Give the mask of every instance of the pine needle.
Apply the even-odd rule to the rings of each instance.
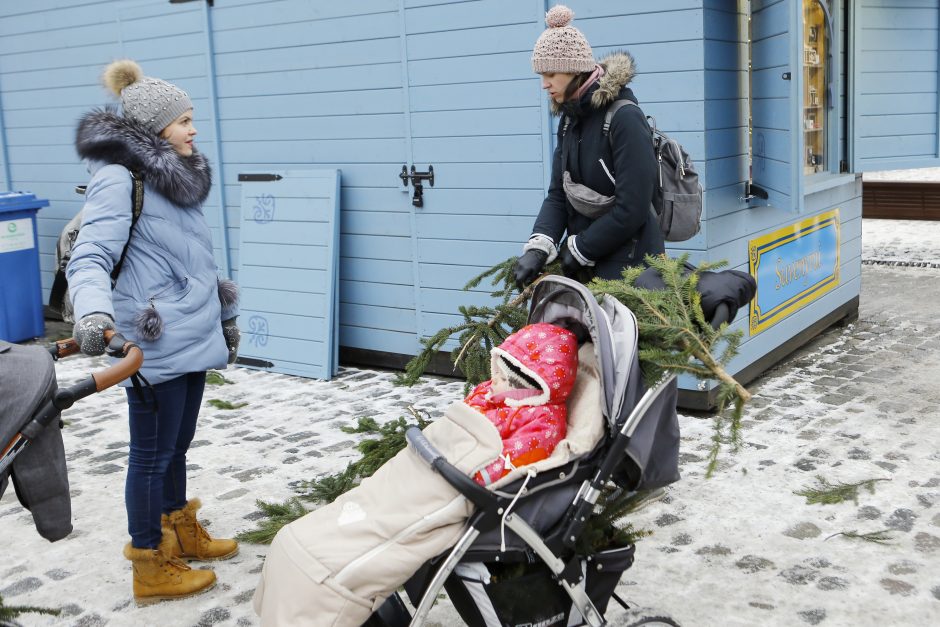
[[[819,485],[813,487],[809,487],[793,493],[799,496],[805,496],[807,504],[837,504],[851,499],[857,505],[858,503],[858,492],[860,487],[867,489],[870,493],[874,494],[874,484],[879,481],[885,481],[889,479],[883,478],[869,479],[854,483],[831,483],[824,477],[817,475],[816,479]]]
[[[891,531],[887,529],[883,530],[859,534],[856,530],[846,531],[842,531],[828,536],[825,540],[841,535],[851,539],[858,539],[878,544],[889,545],[894,538]]]
[[[218,409],[225,410],[233,410],[241,408],[246,406],[250,403],[245,402],[237,403],[231,403],[231,402],[219,399],[211,399],[206,402],[210,405]]]
[[[62,610],[57,609],[28,606],[6,606],[3,601],[3,597],[0,595],[0,625],[18,625],[12,620],[22,614],[28,613],[32,613],[44,615],[59,616]]]
[[[576,543],[576,550],[579,555],[590,555],[609,548],[627,546],[653,534],[649,529],[637,529],[626,520],[627,516],[638,508],[644,501],[645,493],[636,493],[624,492],[613,486],[609,486],[602,490],[594,509],[595,515],[590,518]]]
[[[258,522],[258,527],[253,530],[242,532],[236,535],[236,539],[243,542],[257,544],[270,544],[281,527],[304,516],[308,511],[297,498],[291,498],[282,503],[271,503],[256,499],[256,505],[265,517]]]
[[[206,377],[206,385],[218,385],[233,384],[233,382],[225,378],[221,373],[214,371],[208,371]]]

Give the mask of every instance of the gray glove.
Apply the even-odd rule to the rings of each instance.
[[[75,323],[73,330],[73,337],[79,345],[81,352],[87,355],[96,356],[103,354],[107,345],[103,335],[106,330],[115,330],[114,320],[107,314],[97,312],[85,316]]]
[[[236,324],[237,316],[222,322],[222,329],[229,355],[227,363],[232,365],[235,361],[238,353],[238,349],[240,341],[240,331]]]

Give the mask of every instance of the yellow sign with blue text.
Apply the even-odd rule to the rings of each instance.
[[[839,285],[840,251],[840,233],[839,210],[835,209],[814,216],[749,241],[749,269],[757,284],[757,292],[750,306],[750,335],[756,335],[827,293]]]

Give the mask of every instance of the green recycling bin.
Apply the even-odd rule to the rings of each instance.
[[[40,199],[28,192],[1,192],[0,197],[0,340],[16,342],[44,335],[43,303],[42,299],[36,213],[41,208],[49,205],[48,200]]]

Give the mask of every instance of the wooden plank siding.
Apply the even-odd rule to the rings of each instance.
[[[853,40],[855,44],[854,65],[854,150],[853,171],[859,172],[936,166],[940,164],[940,103],[938,99],[938,72],[940,68],[940,8],[935,0],[870,0],[855,7]]]
[[[199,148],[210,155],[226,204],[219,208],[214,194],[205,208],[218,247],[224,218],[233,278],[278,292],[284,300],[307,310],[324,305],[295,289],[298,281],[317,286],[328,280],[310,250],[284,248],[283,241],[304,237],[312,250],[323,237],[309,222],[291,233],[282,225],[250,240],[251,251],[241,251],[242,187],[238,173],[330,169],[340,170],[339,343],[346,348],[409,355],[420,349],[419,339],[457,321],[457,305],[489,302],[487,285],[461,292],[468,278],[520,251],[547,190],[556,127],[529,59],[551,0],[360,0],[338,3],[303,0],[223,0],[208,9],[212,32],[205,33],[204,3],[171,4],[164,0],[35,0],[0,3],[0,99],[9,184],[52,201],[38,216],[44,290],[51,284],[54,242],[62,226],[82,205],[72,187],[88,178],[72,147],[77,116],[110,100],[97,81],[106,62],[125,55],[139,61],[147,74],[179,83],[194,99]],[[793,49],[802,0],[660,0],[654,3],[616,0],[566,0],[598,58],[620,49],[632,53],[639,70],[632,86],[645,113],[690,151],[706,191],[702,232],[690,241],[670,244],[669,254],[689,253],[693,262],[726,259],[732,268],[747,270],[748,241],[819,212],[841,209],[841,286],[761,334],[746,337],[734,366],[746,366],[859,294],[862,194],[860,178],[846,177],[827,189],[802,176],[797,154],[795,85],[782,74],[800,72]],[[855,60],[843,45],[838,73],[840,155],[868,165],[937,153],[938,137],[938,0],[839,0],[833,4],[844,41],[859,32],[869,38]],[[403,165],[435,169],[434,187],[424,182],[424,207],[411,206],[412,189],[397,177]],[[276,251],[286,258],[276,274],[241,260],[243,252],[257,258]],[[311,334],[323,337],[325,321],[278,318],[297,339],[307,323]],[[770,193],[769,203],[744,201],[749,175]],[[748,4],[751,11],[751,72],[747,65]],[[858,96],[846,86],[856,74],[865,78]],[[747,311],[741,311],[734,325],[747,331]],[[844,73],[852,60],[859,74]],[[251,275],[236,276],[241,263]],[[856,10],[857,25],[846,18]]]
[[[26,189],[50,201],[50,206],[37,214],[41,275],[44,295],[51,285],[55,263],[55,242],[62,228],[81,207],[84,200],[74,192],[74,186],[85,183],[89,175],[74,151],[75,127],[78,117],[92,108],[114,102],[99,81],[103,66],[112,59],[127,57],[138,60],[146,74],[161,77],[185,89],[194,101],[196,127],[200,128],[199,143],[203,150],[211,150],[213,137],[209,124],[203,22],[199,5],[180,7],[179,13],[169,14],[161,2],[68,2],[4,3],[0,10],[0,83],[11,184],[15,189]],[[216,255],[220,257],[218,226],[219,207],[212,195],[203,206],[216,244]]]

